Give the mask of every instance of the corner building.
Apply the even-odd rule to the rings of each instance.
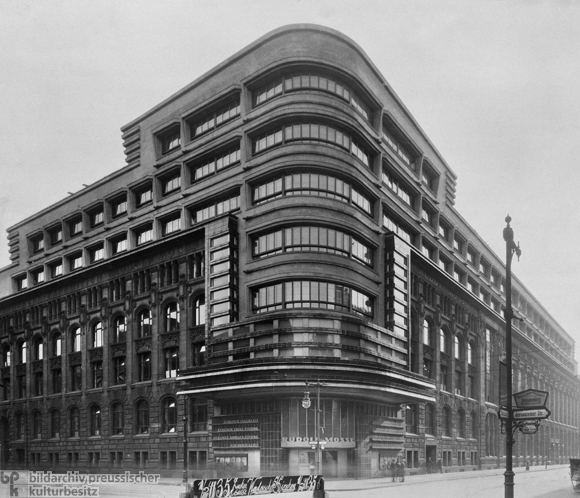
[[[0,433],[3,468],[74,469],[142,469],[179,471],[186,461],[194,475],[310,474],[315,457],[317,393],[320,397],[321,472],[326,476],[369,477],[383,474],[388,460],[402,455],[410,473],[424,471],[426,462],[441,460],[445,470],[470,470],[500,466],[505,451],[498,420],[499,361],[504,353],[504,265],[454,208],[456,177],[374,65],[353,41],[332,29],[297,24],[271,32],[122,128],[127,164],[110,175],[8,229],[11,265],[1,270],[0,333],[1,371]],[[516,464],[560,461],[578,453],[578,390],[573,340],[516,278],[512,303],[519,318],[514,327],[514,391],[533,387],[548,390],[552,416],[535,435],[516,437]],[[307,391],[311,399],[310,409],[301,405]]]

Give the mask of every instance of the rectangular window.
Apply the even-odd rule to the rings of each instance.
[[[69,263],[69,267],[70,271],[74,271],[78,269],[82,268],[82,255],[81,253],[77,253],[68,257]]]
[[[192,224],[198,223],[215,217],[228,212],[239,208],[240,197],[237,193],[235,196],[220,200],[215,203],[209,204],[202,208],[194,209],[192,212]]]
[[[196,181],[211,175],[240,161],[241,155],[240,147],[239,145],[234,148],[218,154],[208,159],[197,162],[190,166],[191,168],[192,180]]]
[[[14,280],[16,284],[16,288],[18,291],[23,290],[28,288],[28,280],[26,274],[22,276],[16,277]]]
[[[152,188],[149,184],[148,186],[135,191],[135,197],[136,207],[140,207],[152,201],[153,195]]]
[[[141,353],[137,355],[138,377],[138,381],[147,381],[151,380],[151,352],[144,352],[146,353]]]
[[[180,131],[180,126],[175,126],[157,136],[159,140],[162,154],[166,154],[170,152],[179,147],[181,142]]]
[[[78,218],[74,218],[76,219],[68,221],[69,235],[70,237],[74,237],[79,235],[82,234],[82,227],[83,229],[82,222],[82,218],[80,217]]]
[[[62,370],[60,368],[52,370],[52,392],[53,394],[57,394],[61,393],[62,389]]]
[[[104,221],[104,213],[102,207],[99,208],[95,210],[94,210],[89,213],[89,221],[91,228],[97,227],[97,226],[101,225]]]
[[[82,369],[81,365],[70,366],[70,381],[71,391],[80,391],[82,387]]]
[[[95,246],[91,248],[89,248],[89,257],[90,263],[94,263],[100,261],[104,259],[104,249],[103,245],[98,245],[100,246]]]
[[[102,386],[103,366],[102,361],[91,362],[91,388],[101,388]]]
[[[113,385],[125,384],[126,373],[125,372],[125,356],[121,357],[113,357]]]
[[[51,246],[57,245],[58,244],[62,242],[62,229],[59,225],[59,227],[54,228],[49,231],[49,235]]]
[[[35,253],[39,252],[43,250],[44,250],[44,239],[43,235],[39,235],[32,238],[31,239],[32,251]]]
[[[180,230],[181,228],[181,217],[177,217],[172,219],[166,220],[162,222],[162,235],[165,236],[172,233]]]
[[[113,217],[114,218],[122,215],[126,213],[127,211],[127,201],[126,197],[122,197],[124,198],[117,199],[111,202],[111,213]]]
[[[55,263],[51,263],[49,266],[50,270],[50,278],[54,278],[59,277],[62,275],[62,262],[59,261]]]
[[[392,191],[404,202],[412,208],[414,196],[410,193],[410,189],[403,185],[387,170],[383,167],[382,177],[382,181],[386,184],[388,188]]]
[[[240,97],[238,94],[236,97],[225,104],[217,108],[205,113],[199,117],[193,119],[191,125],[191,135],[190,140],[205,133],[219,127],[240,114],[241,110]]]
[[[181,188],[181,177],[179,173],[170,176],[162,179],[162,189],[163,195],[167,195]]]
[[[34,270],[32,273],[32,280],[34,285],[45,282],[45,275],[44,268],[40,269]]]
[[[128,247],[127,244],[127,237],[125,236],[122,238],[115,239],[111,241],[112,254],[115,255],[120,253],[126,251]]]
[[[136,235],[136,242],[137,246],[139,246],[151,241],[153,238],[153,231],[151,226],[149,226],[137,230],[135,231]]]

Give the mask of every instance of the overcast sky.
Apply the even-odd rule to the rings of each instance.
[[[504,257],[503,229],[508,212],[523,254],[520,262],[514,262],[514,272],[576,341],[580,350],[580,228],[578,147],[580,143],[580,1],[312,0],[110,1],[0,0],[0,268],[9,263],[6,228],[125,165],[120,128],[268,31],[290,23],[317,23],[340,31],[362,46],[458,176],[456,208],[499,256]]]

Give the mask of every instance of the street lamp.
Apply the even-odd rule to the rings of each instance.
[[[326,384],[319,381],[313,382],[306,381],[306,385],[316,387],[317,402],[315,412],[316,441],[314,443],[310,443],[311,449],[316,450],[315,457],[315,463],[316,475],[320,475],[322,450],[326,447],[326,441],[321,441],[320,432],[322,428],[320,425],[320,387],[326,385]],[[308,409],[311,405],[310,392],[306,390],[302,403],[303,408]]]
[[[521,254],[519,243],[515,245],[513,229],[510,227],[511,217],[508,215],[505,219],[507,225],[503,231],[503,237],[506,243],[506,284],[505,288],[506,300],[505,318],[506,326],[506,352],[507,374],[507,409],[508,415],[506,423],[506,467],[504,484],[505,490],[505,498],[513,498],[514,494],[513,450],[514,441],[513,428],[512,383],[512,325],[513,311],[511,301],[511,264],[514,253],[519,258]]]

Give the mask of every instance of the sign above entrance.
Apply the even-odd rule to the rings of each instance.
[[[312,437],[282,437],[281,447],[286,448],[309,448],[312,444],[316,444],[316,438]],[[354,438],[348,438],[330,437],[321,440],[321,444],[324,444],[325,448],[328,449],[355,448],[355,442]]]
[[[515,403],[515,407],[522,409],[545,408],[549,392],[532,389],[528,389],[514,394],[513,397]]]

